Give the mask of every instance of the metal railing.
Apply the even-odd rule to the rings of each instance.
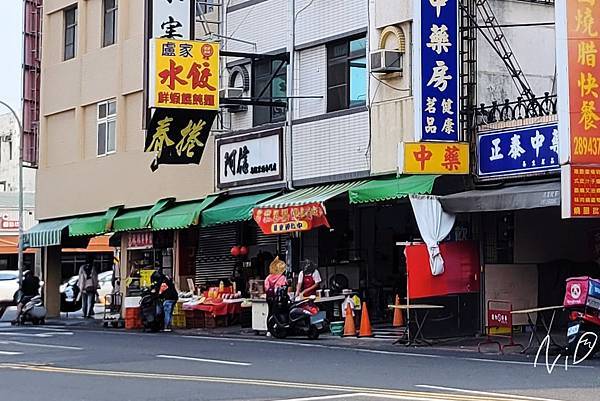
[[[530,99],[525,99],[519,96],[517,100],[512,102],[507,98],[503,103],[499,104],[495,101],[490,105],[481,104],[475,111],[475,125],[480,126],[500,122],[512,121],[529,118],[554,115],[557,114],[557,96],[548,94],[550,93],[546,91],[544,96]]]

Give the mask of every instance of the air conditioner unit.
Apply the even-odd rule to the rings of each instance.
[[[232,99],[241,98],[243,94],[244,90],[243,88],[230,87],[226,87],[219,90],[220,103],[221,107],[225,108],[232,113],[246,111],[247,107],[246,105],[232,104],[228,104],[228,99]]]
[[[402,66],[403,64],[403,57],[404,53],[396,50],[391,50],[382,49],[371,52],[370,56],[371,66],[371,72],[376,73],[401,73],[403,70]]]

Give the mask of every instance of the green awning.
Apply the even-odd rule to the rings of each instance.
[[[74,237],[77,236],[95,236],[104,234],[111,231],[114,219],[116,215],[122,207],[120,206],[110,208],[106,213],[77,218],[69,225],[69,235]]]
[[[67,234],[66,231],[67,227],[72,223],[73,219],[69,218],[67,219],[53,220],[40,222],[25,233],[24,234],[23,239],[24,247],[28,248],[31,247],[36,247],[57,246],[62,244],[63,234]]]
[[[200,221],[200,216],[203,210],[204,210],[214,203],[218,196],[210,196],[201,201],[178,204],[157,214],[152,220],[152,230],[159,230],[182,229],[195,225],[198,225]]]
[[[159,200],[155,205],[150,208],[144,208],[128,211],[119,216],[114,219],[113,228],[113,232],[119,232],[150,229],[153,217],[160,212],[174,199],[171,198]]]
[[[271,192],[267,193],[233,197],[211,207],[203,211],[201,215],[201,226],[204,227],[234,222],[251,220],[252,214],[252,210],[256,204],[261,202],[276,195],[278,192]]]
[[[350,182],[311,187],[297,190],[282,195],[259,204],[258,207],[263,208],[282,208],[292,206],[299,206],[314,203],[322,203],[336,196],[344,193],[355,187],[365,183],[365,181],[353,181],[355,182]]]
[[[349,191],[350,204],[379,202],[403,198],[411,194],[427,194],[431,193],[435,179],[439,176],[433,175],[414,175],[395,178],[375,180],[370,181],[354,188]]]

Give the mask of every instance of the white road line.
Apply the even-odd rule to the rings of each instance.
[[[68,346],[56,345],[48,344],[30,343],[14,341],[4,341],[0,340],[0,344],[7,345],[11,344],[14,345],[28,346],[35,347],[48,348],[52,348],[70,350],[82,350],[84,349],[80,347]]]
[[[509,400],[537,401],[562,401],[557,399],[542,398],[526,396],[510,394],[490,392],[479,391],[463,389],[449,387],[430,385],[415,385],[415,387],[422,388],[460,393],[476,395],[488,396],[499,397],[505,397]]]
[[[323,400],[342,399],[346,400],[352,398],[374,398],[394,400],[417,401],[440,401],[439,398],[423,398],[423,396],[415,397],[410,396],[394,395],[377,394],[365,393],[350,393],[348,394],[342,394],[327,396],[320,396],[300,398],[289,399],[273,400],[276,401],[314,401]]]
[[[170,359],[182,360],[199,362],[219,364],[229,365],[242,366],[251,366],[251,363],[231,361],[220,360],[210,359],[197,358],[181,356],[169,355],[165,355],[159,354],[161,355],[156,355],[157,358]]]
[[[489,359],[479,358],[463,358],[464,360],[480,362],[495,363],[501,364],[505,364],[524,365],[533,367],[535,363],[531,362],[502,360]],[[591,369],[596,369],[592,366],[576,365],[568,365],[568,369],[574,368]],[[539,361],[537,365],[542,365]]]
[[[24,353],[22,352],[5,351],[0,351],[0,355],[9,355],[7,356],[21,355]]]
[[[49,338],[55,336],[71,336],[75,334],[72,332],[57,332],[35,333],[27,333],[12,331],[0,331],[0,336],[23,337],[45,338]]]
[[[362,396],[362,394],[352,393],[348,393],[350,394],[341,394],[326,396],[305,397],[301,398],[275,400],[272,401],[310,401],[323,400],[340,399],[354,398],[352,397]]]

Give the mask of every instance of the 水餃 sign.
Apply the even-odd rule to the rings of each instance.
[[[468,143],[451,142],[421,142],[419,143],[401,143],[399,146],[399,172],[405,174],[469,174],[469,147]]]

